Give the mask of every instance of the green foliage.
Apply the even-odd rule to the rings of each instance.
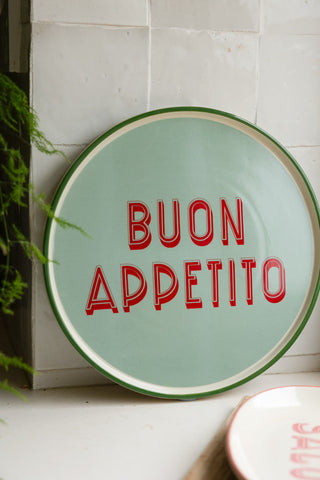
[[[4,74],[0,74],[0,313],[7,315],[14,315],[13,306],[16,301],[21,299],[27,287],[22,274],[12,263],[12,251],[15,246],[21,247],[28,258],[35,257],[44,264],[48,260],[34,243],[29,240],[13,220],[14,218],[13,211],[20,211],[27,208],[30,198],[45,212],[47,216],[57,221],[63,228],[72,227],[84,233],[82,229],[63,219],[55,217],[54,213],[42,194],[36,195],[33,187],[29,182],[29,169],[23,152],[32,144],[40,151],[46,154],[58,154],[67,157],[53,146],[39,129],[38,117],[29,105],[27,96],[21,89]],[[29,372],[33,370],[16,357],[9,358],[0,352],[0,367],[7,371],[9,367],[17,367]],[[15,391],[4,379],[0,384],[0,389]]]
[[[20,141],[34,144],[39,151],[48,154],[58,153],[64,155],[63,153],[56,149],[52,144],[39,129],[39,122],[36,114],[29,105],[27,96],[21,89],[4,74],[0,74],[0,122],[1,128],[5,128],[15,134],[19,136]]]
[[[0,297],[0,307],[3,313],[7,315],[13,315],[13,311],[10,306],[15,302],[23,297],[24,292],[27,287],[27,283],[23,282],[20,272],[14,268],[14,275],[11,276],[10,280],[4,278],[2,282],[2,293]]]
[[[86,232],[80,227],[70,222],[63,218],[55,216],[49,204],[45,202],[45,197],[43,193],[39,194],[41,195],[36,195],[34,192],[32,185],[30,185],[30,189],[32,193],[32,197],[33,201],[37,203],[40,208],[46,213],[47,217],[55,220],[58,225],[64,229],[68,228],[72,228],[79,231],[82,234],[90,238],[91,238],[89,234]]]
[[[9,367],[13,367],[18,368],[31,373],[34,373],[33,369],[19,358],[17,357],[10,357],[1,352],[0,353],[0,367],[1,367],[6,371],[8,371]],[[16,389],[10,385],[6,379],[1,381],[0,382],[0,389],[2,389],[8,391],[17,395],[24,400],[24,396]]]
[[[47,261],[37,246],[28,239],[12,221],[12,214],[13,208],[20,209],[20,211],[28,206],[29,193],[32,188],[29,183],[29,169],[21,150],[21,145],[28,145],[30,140],[42,152],[49,154],[59,153],[45,137],[38,127],[38,118],[29,106],[27,97],[21,89],[4,74],[0,74],[0,156],[1,160],[0,171],[0,265],[1,276],[0,289],[0,310],[7,315],[13,315],[12,307],[15,301],[21,299],[27,285],[22,279],[21,273],[11,264],[11,250],[18,243],[30,259],[34,254],[42,263]],[[51,212],[50,206],[45,203],[42,196],[41,203],[42,209],[44,204],[47,211]]]

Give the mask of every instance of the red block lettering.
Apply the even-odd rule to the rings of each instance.
[[[292,438],[296,440],[297,442],[297,446],[292,448],[292,450],[303,449],[320,449],[320,440],[318,440],[311,438],[300,436],[293,435]]]
[[[161,306],[165,303],[170,302],[176,295],[178,291],[179,285],[178,279],[173,269],[168,265],[164,263],[154,263],[153,266],[154,290],[154,305],[156,310],[161,310]],[[161,292],[161,282],[160,277],[161,273],[167,275],[171,280],[171,285],[165,290]]]
[[[218,274],[218,270],[222,270],[222,263],[220,259],[218,260],[208,260],[207,263],[208,269],[212,271],[212,301],[213,307],[219,307],[219,289]]]
[[[185,271],[186,293],[186,308],[190,309],[197,308],[202,308],[202,298],[192,298],[192,286],[197,284],[197,277],[190,272],[201,270],[201,265],[200,261],[194,261],[192,262],[185,262]]]
[[[236,294],[235,275],[235,263],[233,259],[229,259],[229,283],[230,299],[229,301],[231,306],[236,306]]]
[[[151,221],[151,215],[148,207],[145,203],[141,202],[128,202],[128,233],[129,239],[128,243],[131,250],[139,250],[148,247],[151,242],[152,237],[149,226]],[[142,214],[142,218],[136,219],[136,214],[138,213]],[[137,235],[139,232],[142,236]]]
[[[252,269],[257,267],[256,266],[256,262],[254,258],[245,258],[241,260],[241,264],[242,266],[246,271],[246,276],[247,296],[247,304],[252,306],[253,302],[253,298],[252,277]]]
[[[145,297],[147,290],[147,283],[144,276],[143,272],[137,267],[132,265],[121,265],[122,279],[123,307],[124,312],[130,312],[130,307],[137,304]],[[133,276],[138,279],[140,283],[138,287],[135,291],[130,294],[129,291],[129,283],[128,279],[129,275]]]
[[[93,280],[89,294],[86,310],[87,315],[92,315],[95,310],[111,309],[113,313],[119,313],[117,308],[110,289],[104,275],[102,268],[99,266],[97,266],[95,272]],[[107,296],[106,298],[100,299],[98,298],[99,292],[101,286],[102,286]]]
[[[190,236],[192,240],[196,245],[201,246],[206,246],[212,241],[214,233],[213,228],[213,216],[212,211],[209,205],[206,200],[201,199],[193,200],[189,206],[189,228]],[[205,234],[201,236],[196,234],[195,221],[195,217],[196,213],[199,209],[203,209],[206,213],[207,219],[207,230]]]
[[[320,455],[317,455],[305,453],[292,453],[290,456],[291,461],[292,461],[296,463],[308,463],[305,459],[315,458],[318,459],[320,458]]]
[[[228,223],[229,223],[235,238],[237,245],[244,245],[244,233],[243,210],[243,204],[241,199],[239,198],[236,199],[237,207],[237,227],[230,212],[229,208],[225,199],[221,197],[220,201],[221,205],[221,214],[222,236],[222,241],[223,245],[229,245],[228,236]]]
[[[290,471],[291,475],[296,478],[304,480],[320,480],[320,469],[316,468],[312,468],[305,467],[301,468],[297,468]]]
[[[172,248],[178,245],[180,241],[181,234],[180,233],[180,208],[178,200],[173,200],[173,233],[171,237],[165,237],[165,224],[164,207],[164,203],[162,200],[158,200],[158,226],[160,242],[167,248]]]
[[[306,430],[305,425],[309,425],[306,423],[295,423],[297,424],[293,424],[292,428],[296,433],[305,434],[320,433],[320,425],[315,426],[310,429],[307,429]]]
[[[263,290],[265,298],[271,303],[277,303],[283,300],[286,293],[285,274],[285,270],[283,265],[280,259],[276,258],[268,258],[263,265]],[[270,292],[269,285],[269,272],[271,268],[277,268],[279,275],[279,286],[278,291],[274,292]]]

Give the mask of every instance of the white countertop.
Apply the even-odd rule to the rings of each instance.
[[[320,385],[320,372],[310,373],[280,374],[265,374],[235,389],[214,396],[193,401],[175,401],[147,397],[114,385],[30,391],[22,390],[28,401],[22,400],[7,392],[0,391],[0,418],[6,423],[0,423],[0,479],[7,480],[92,480],[98,479],[125,480],[176,480],[182,479],[228,415],[244,396],[278,386],[291,385]]]

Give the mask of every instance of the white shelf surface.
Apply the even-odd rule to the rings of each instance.
[[[0,423],[0,478],[4,480],[74,480],[100,479],[121,480],[182,480],[189,469],[229,414],[244,396],[278,386],[291,385],[320,385],[320,372],[286,374],[265,374],[235,389],[213,396],[193,401],[174,401],[147,397],[130,391],[116,385],[111,385],[43,390],[22,390],[28,401],[23,401],[9,393],[0,393],[0,418],[6,423]]]

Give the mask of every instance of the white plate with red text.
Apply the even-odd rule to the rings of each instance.
[[[255,480],[269,480],[320,479],[320,386],[286,386],[265,391],[253,396],[242,405],[233,418],[228,430],[227,439],[227,454],[231,465],[238,479]]]

